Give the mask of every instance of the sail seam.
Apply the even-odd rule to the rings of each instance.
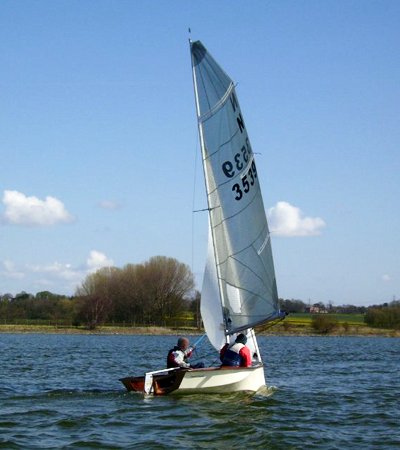
[[[266,284],[259,275],[247,265],[242,263],[241,261],[234,257],[231,258],[234,260],[240,265],[244,267],[252,273],[256,278],[260,279],[261,283],[266,287],[268,286]],[[235,286],[236,287],[241,290],[246,291],[258,296],[259,295],[251,291],[241,287]],[[226,278],[225,280],[224,278],[223,281],[227,282]],[[224,261],[226,262],[229,258],[228,258]],[[231,284],[234,286],[232,283],[228,283]]]
[[[224,83],[220,78],[218,73],[215,69],[212,64],[209,63],[209,71],[214,74],[215,83],[215,85],[213,81],[211,81],[211,85],[214,89],[216,95],[218,98],[219,91],[217,87],[217,82],[223,89],[224,87]],[[210,54],[211,59],[213,60],[212,56]],[[214,109],[215,107],[217,105],[214,105]],[[232,81],[229,83],[232,84]],[[224,97],[223,95],[221,99]],[[228,89],[229,91],[229,86]]]
[[[212,153],[208,153],[205,159],[204,157],[204,160],[206,160],[210,158],[220,151],[222,151],[222,148],[232,142],[235,137],[239,132],[239,127],[234,134],[226,141],[222,144]],[[230,181],[229,179],[228,182]]]
[[[210,101],[208,97],[207,91],[206,89],[206,85],[203,76],[201,68],[199,68],[199,73],[203,89],[203,90],[205,94],[206,100],[209,108],[211,108]],[[198,119],[199,121],[201,116],[199,114]]]
[[[238,178],[244,179],[242,178],[247,175],[249,169],[254,159],[254,155],[252,155],[250,160],[246,167],[236,174],[231,178],[219,184],[213,189],[209,191],[209,195],[213,194],[216,191],[222,186],[227,185],[225,184],[231,183]],[[206,159],[218,152],[221,149],[217,149],[213,154],[211,154],[204,159]],[[224,145],[228,144],[231,140],[223,144]]]
[[[258,253],[259,252],[255,249],[254,245],[257,240],[262,234],[267,227],[267,239],[266,239],[268,242],[270,234],[268,230],[267,225],[265,225],[261,231],[253,241],[247,246],[241,249],[240,250],[229,255],[228,256],[225,260],[219,263],[220,264],[224,264],[230,257],[234,257],[239,254],[248,249],[251,248]]]
[[[255,191],[253,196],[247,205],[246,205],[241,209],[236,212],[236,213],[224,218],[218,223],[213,225],[213,227],[214,229],[219,226],[220,226],[225,222],[235,217],[240,214],[248,208],[254,201],[257,195],[261,192],[259,184],[258,185],[258,189]],[[212,192],[214,192],[218,189],[216,189]],[[209,197],[211,194],[210,192]]]
[[[247,265],[242,263],[241,261],[236,258],[231,258],[233,259],[239,264],[244,267],[250,271],[250,273],[254,274],[255,277],[260,279],[261,283],[266,287],[267,287],[267,285],[256,272]],[[242,290],[246,291],[246,289],[241,288],[239,289],[244,289]],[[248,292],[253,293],[252,291],[248,290]],[[260,296],[259,295],[254,293],[254,295]],[[264,268],[265,270],[265,267]]]

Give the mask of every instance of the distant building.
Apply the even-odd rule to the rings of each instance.
[[[322,304],[315,304],[311,306],[308,306],[305,311],[311,314],[327,314],[328,312],[328,310],[323,306],[320,305]]]

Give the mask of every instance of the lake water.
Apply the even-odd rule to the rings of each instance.
[[[396,449],[400,448],[400,340],[387,338],[323,337],[260,337],[259,344],[265,361],[268,389],[253,396],[243,394],[148,397],[126,392],[118,378],[164,367],[166,353],[176,340],[175,336],[125,336],[2,334],[0,338],[0,448],[13,449],[90,449],[189,449]],[[196,355],[210,364],[216,355],[204,340]]]

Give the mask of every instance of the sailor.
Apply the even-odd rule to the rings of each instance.
[[[250,349],[246,345],[247,341],[247,337],[241,333],[236,338],[235,342],[232,344],[227,344],[221,349],[220,354],[220,359],[222,363],[222,366],[243,367],[250,367],[252,362],[251,357]]]
[[[177,344],[173,349],[169,350],[167,358],[167,367],[170,368],[180,367],[183,368],[201,368],[205,365],[201,362],[194,364],[190,364],[187,360],[191,357],[195,347],[190,347],[189,343],[189,339],[185,337],[179,337]]]

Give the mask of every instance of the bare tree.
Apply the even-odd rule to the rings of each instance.
[[[91,329],[108,318],[117,322],[140,323],[156,323],[161,324],[168,318],[174,317],[187,309],[186,299],[192,291],[194,286],[193,276],[189,267],[173,258],[162,256],[157,256],[144,263],[136,265],[130,264],[121,269],[113,268],[105,268],[87,276],[75,294],[79,297],[77,304],[77,316],[86,322]]]
[[[143,287],[144,297],[147,304],[151,304],[154,316],[159,319],[163,319],[173,317],[186,308],[185,299],[193,289],[194,285],[193,275],[188,266],[180,262],[175,259],[162,256],[157,256],[151,258],[144,266],[145,272],[144,276],[145,284]]]
[[[111,309],[112,305],[112,279],[118,271],[120,269],[109,267],[107,268],[103,268],[94,273],[88,275],[76,292],[77,298],[77,316],[84,321],[89,329],[95,329],[98,325],[106,320]]]

